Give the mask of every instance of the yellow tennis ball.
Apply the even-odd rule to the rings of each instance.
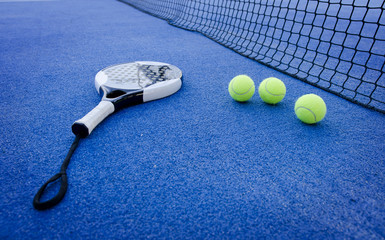
[[[253,80],[249,77],[245,75],[238,75],[231,80],[229,84],[228,89],[230,96],[235,100],[240,102],[244,102],[250,99],[253,95],[255,91],[255,86]]]
[[[258,91],[260,96],[263,101],[269,104],[275,104],[279,102],[284,98],[286,93],[286,89],[285,85],[282,81],[277,78],[273,77],[269,77],[262,81],[259,87]]]
[[[325,117],[327,110],[327,108],[325,103],[323,99],[317,95],[313,94],[306,94],[297,99],[294,110],[298,118],[303,122],[308,124],[312,124],[316,123],[320,121]]]

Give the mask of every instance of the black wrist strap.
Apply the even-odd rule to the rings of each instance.
[[[44,184],[41,187],[36,194],[33,200],[33,205],[36,209],[40,210],[44,210],[52,207],[59,203],[64,197],[66,193],[68,185],[68,180],[66,172],[66,170],[69,164],[70,160],[70,159],[78,145],[81,136],[77,136],[72,144],[70,149],[64,161],[63,162],[59,173],[56,174],[52,177]],[[58,180],[60,177],[61,179],[61,185],[59,191],[54,197],[49,200],[40,203],[40,199],[44,192],[44,191],[49,184]]]

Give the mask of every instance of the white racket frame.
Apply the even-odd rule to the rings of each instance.
[[[92,110],[82,118],[74,122],[73,126],[76,125],[85,127],[88,131],[88,134],[84,132],[82,137],[88,136],[95,128],[101,122],[110,115],[116,111],[115,104],[112,102],[116,99],[109,99],[104,95],[101,102]],[[135,89],[133,90],[143,91],[143,102],[147,102],[155,100],[166,97],[175,93],[181,88],[182,84],[182,73],[179,78],[177,78],[157,83],[149,86],[142,89]],[[100,94],[104,85],[108,83],[108,77],[104,70],[117,65],[113,65],[102,70],[97,73],[95,77],[95,87],[99,94]],[[136,61],[135,63],[141,65],[170,66],[170,64],[158,62],[146,61]],[[121,89],[124,91],[133,89]]]

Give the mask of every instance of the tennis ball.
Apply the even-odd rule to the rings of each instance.
[[[255,86],[253,80],[249,77],[245,75],[238,75],[231,80],[229,84],[228,89],[230,96],[235,100],[240,102],[244,102],[250,99],[253,95],[255,91]]]
[[[277,78],[273,77],[270,77],[265,79],[260,83],[258,91],[260,96],[263,101],[269,104],[275,104],[279,102],[284,98],[286,93],[286,89],[285,85],[282,81]]]
[[[320,121],[325,117],[327,110],[326,105],[322,98],[317,95],[313,94],[307,94],[302,96],[296,101],[294,110],[298,118],[303,122],[308,124],[312,124],[316,123]]]

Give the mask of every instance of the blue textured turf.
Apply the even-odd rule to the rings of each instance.
[[[255,238],[282,239],[383,239],[385,235],[385,115],[361,107],[245,58],[198,34],[173,27],[163,21],[140,12],[120,2],[107,0],[64,0],[37,2],[0,2],[0,78],[1,84],[0,151],[0,239],[190,239],[251,239]],[[74,138],[70,128],[73,122],[91,110],[100,100],[93,86],[95,72],[107,66],[137,60],[167,61],[180,67],[184,73],[183,88],[171,97],[122,110],[104,121],[88,138],[81,141],[68,167],[69,189],[61,204],[50,210],[37,212],[32,206],[32,199],[39,187],[58,170]],[[287,96],[278,106],[267,106],[256,96],[247,103],[242,104],[232,101],[227,92],[227,83],[237,74],[248,74],[258,83],[267,77],[274,76],[283,80],[287,87]],[[296,119],[293,110],[295,101],[300,95],[314,92],[323,97],[329,109],[325,120],[314,126],[305,125]]]

